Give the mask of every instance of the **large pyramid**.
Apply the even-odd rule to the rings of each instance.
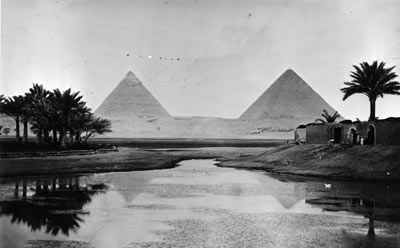
[[[274,118],[292,118],[313,121],[317,118],[321,118],[322,109],[326,109],[331,115],[336,111],[317,93],[298,75],[293,70],[288,69],[241,115],[239,119],[248,120]]]
[[[166,118],[171,116],[168,113],[151,93],[145,87],[133,72],[129,71],[125,77],[102,103],[95,112],[96,115],[108,117],[122,117],[127,118],[131,117],[142,118]]]
[[[111,120],[113,132],[108,135],[109,137],[150,138],[208,138],[239,139],[243,138],[254,139],[266,138],[277,139],[293,139],[294,128],[300,124],[312,122],[321,117],[322,109],[326,109],[330,114],[335,111],[292,70],[287,70],[258,100],[238,119],[232,119],[197,117],[175,117],[170,115],[132,72],[128,72],[126,76],[95,112],[97,115]]]

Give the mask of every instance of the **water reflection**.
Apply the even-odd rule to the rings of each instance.
[[[61,233],[68,236],[71,231],[76,232],[83,220],[82,216],[89,213],[82,210],[84,205],[90,202],[94,195],[101,192],[105,192],[106,188],[105,184],[86,185],[80,182],[79,177],[54,177],[52,178],[39,178],[32,182],[34,186],[28,187],[28,183],[26,178],[15,181],[15,185],[13,199],[9,199],[0,201],[0,216],[11,216],[11,223],[23,223],[30,227],[31,231],[39,231],[44,227],[46,232],[55,236]]]
[[[0,225],[4,224],[4,242],[0,241],[0,246],[9,247],[23,247],[15,242],[21,240],[21,244],[35,240],[43,247],[52,247],[57,245],[43,245],[44,240],[63,240],[88,242],[95,247],[137,247],[159,246],[161,241],[169,247],[201,247],[203,240],[209,240],[213,246],[240,247],[289,247],[295,243],[297,247],[379,247],[400,247],[400,238],[398,234],[400,219],[400,185],[388,185],[376,183],[334,181],[277,175],[260,172],[215,167],[213,160],[183,161],[181,166],[172,169],[162,170],[95,174],[89,176],[22,179],[13,182],[8,179],[0,180],[0,198],[7,194],[7,199],[0,202]],[[97,182],[105,183],[112,188],[105,193],[105,184],[92,184]],[[326,184],[332,185],[327,189]]]
[[[385,199],[373,199],[351,198],[329,197],[324,198],[310,199],[306,199],[306,203],[322,208],[325,211],[335,212],[342,211],[351,212],[357,214],[362,215],[369,220],[369,229],[367,234],[369,238],[375,239],[375,233],[374,226],[375,220],[379,221],[392,222],[400,222],[400,206],[399,201],[389,201]]]
[[[371,239],[376,239],[375,226],[375,221],[382,221],[388,223],[400,223],[400,184],[388,184],[376,182],[368,182],[334,181],[319,179],[312,179],[305,177],[280,174],[267,174],[283,183],[295,183],[299,188],[301,184],[305,192],[300,196],[297,191],[295,195],[305,198],[305,203],[314,207],[319,208],[327,212],[345,212],[363,216],[368,220],[368,229],[367,236]],[[330,184],[330,188],[325,186]]]

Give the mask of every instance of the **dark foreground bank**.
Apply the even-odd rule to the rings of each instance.
[[[356,146],[350,147],[338,145],[330,148],[326,145],[286,145],[274,148],[259,154],[225,159],[221,159],[219,166],[250,169],[258,169],[277,173],[326,178],[333,179],[348,180],[352,179],[361,180],[375,180],[395,182],[400,182],[400,147],[396,146]]]

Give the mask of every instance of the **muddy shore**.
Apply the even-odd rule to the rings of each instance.
[[[285,145],[274,148],[259,154],[244,157],[228,158],[229,159],[221,158],[218,166],[248,169],[257,169],[280,174],[289,174],[301,176],[343,180],[360,180],[377,181],[400,182],[400,147],[392,146],[356,146],[350,147],[338,145],[331,147],[324,145]]]
[[[242,147],[238,148],[230,147],[197,148],[189,149],[148,149],[140,148],[120,147],[117,152],[103,153],[87,155],[56,156],[40,157],[2,158],[0,158],[0,177],[12,177],[38,175],[61,174],[76,174],[127,171],[143,170],[166,169],[176,167],[177,163],[183,160],[194,159],[204,159],[213,158],[224,159],[240,157],[242,153],[255,155],[264,152],[271,148],[246,148]]]
[[[162,149],[152,149],[125,147],[120,147],[119,151],[102,154],[40,157],[30,158],[0,158],[0,177],[7,177],[54,174],[77,174],[124,171],[161,169],[174,168],[181,160],[214,158],[219,161],[218,166],[242,169],[256,169],[274,173],[342,180],[373,180],[393,182],[400,182],[400,147],[362,146],[349,147],[337,146],[330,148],[325,145],[277,145],[268,147],[218,147]]]

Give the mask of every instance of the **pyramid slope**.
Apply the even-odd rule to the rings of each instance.
[[[253,119],[278,118],[305,118],[311,121],[321,117],[322,110],[325,109],[332,114],[336,111],[298,75],[293,70],[288,69],[238,118],[241,119],[246,120]]]
[[[121,117],[132,116],[139,118],[166,118],[171,116],[168,113],[152,94],[145,87],[137,77],[130,70],[125,77],[111,93],[102,103],[95,112],[95,114],[101,116],[114,117],[123,116]]]

